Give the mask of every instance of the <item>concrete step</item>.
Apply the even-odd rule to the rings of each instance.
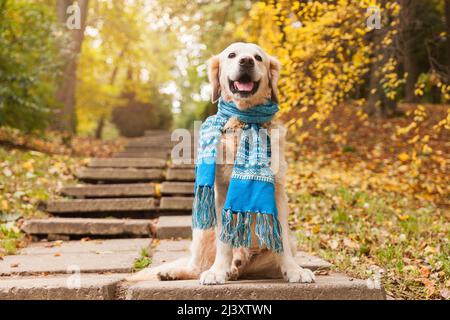
[[[112,169],[92,168],[85,168],[76,173],[79,180],[86,181],[122,182],[141,181],[159,181],[164,179],[164,171],[160,169],[141,169],[119,168]]]
[[[189,251],[191,243],[191,240],[182,239],[176,240],[170,240],[164,239],[158,241],[158,245],[152,249],[151,255],[152,259],[152,266],[154,267],[159,265],[165,262],[169,262],[177,259],[189,256]],[[311,255],[304,252],[298,251],[296,254],[295,259],[298,264],[304,268],[307,268],[314,271],[319,270],[326,271],[331,269],[332,265],[328,262],[320,258]]]
[[[76,275],[64,275],[29,277],[22,278],[12,277],[0,278],[0,300],[111,300],[115,299],[116,290],[118,283],[126,277],[126,274],[115,274],[111,275],[95,274],[90,274],[82,275],[78,283]]]
[[[83,199],[61,200],[50,201],[47,205],[47,211],[52,214],[76,213],[97,212],[139,212],[155,210],[155,198],[121,198],[119,199]]]
[[[15,255],[5,256],[0,266],[0,276],[48,274],[67,273],[75,265],[78,272],[85,273],[102,273],[106,272],[123,273],[131,273],[133,270],[133,264],[136,259],[140,257],[140,251],[143,249],[150,252],[151,239],[121,239],[101,240],[79,241],[62,241],[33,243],[29,246],[21,250]]]
[[[88,167],[95,168],[166,168],[166,161],[163,159],[154,158],[156,159],[147,159],[125,158],[94,158],[89,162]]]
[[[155,129],[153,130],[146,130],[144,134],[145,137],[169,137],[170,139],[171,132],[167,130],[163,130]]]
[[[161,216],[158,221],[155,228],[156,232],[155,236],[160,239],[183,238],[190,238],[192,235],[191,222],[192,224],[192,217],[189,215],[179,215],[175,216]]]
[[[126,292],[126,299],[131,300],[239,300],[246,300],[250,299],[255,300],[381,300],[385,299],[385,294],[382,288],[369,288],[366,281],[354,279],[341,274],[333,274],[322,276],[316,276],[316,282],[308,284],[296,283],[287,283],[282,280],[250,280],[230,281],[223,285],[211,286],[200,285],[198,280],[170,281],[148,281],[140,282],[129,287]]]
[[[191,169],[168,169],[166,178],[170,181],[194,181],[195,179],[195,170]]]
[[[170,136],[167,140],[159,138],[155,139],[156,138],[149,138],[145,137],[147,138],[142,138],[133,140],[128,142],[127,147],[156,147],[171,148],[174,144],[175,142],[170,141]]]
[[[168,157],[169,153],[167,152],[118,152],[113,155],[113,158],[137,158],[162,159],[166,160]]]
[[[193,160],[192,163],[186,163],[188,164],[182,163],[171,163],[169,166],[169,168],[174,169],[188,169],[195,170],[195,165]]]
[[[192,182],[168,182],[166,181],[161,184],[161,194],[164,195],[193,195],[194,193],[194,183]]]
[[[150,197],[155,196],[155,185],[152,183],[137,183],[133,184],[117,184],[95,185],[83,185],[79,186],[67,187],[62,188],[60,192],[62,195],[77,198],[104,198],[119,197],[117,198],[126,197]]]
[[[163,210],[170,210],[179,211],[177,210],[184,211],[182,210],[190,211],[192,210],[192,206],[194,198],[192,197],[183,197],[178,196],[174,197],[162,197],[160,203],[160,209]]]
[[[148,145],[136,145],[132,146],[130,145],[126,145],[122,152],[137,153],[143,152],[152,153],[152,152],[161,153],[165,152],[168,155],[172,148],[172,146],[162,145],[152,145],[154,146]]]
[[[304,268],[308,268],[313,271],[321,271],[316,273],[316,282],[308,284],[294,283],[287,283],[281,279],[273,279],[228,281],[225,285],[209,286],[201,286],[197,280],[177,281],[145,281],[134,284],[128,284],[125,291],[125,298],[132,300],[161,299],[200,300],[246,300],[250,299],[261,300],[276,300],[280,299],[293,300],[340,300],[344,299],[355,300],[375,299],[380,300],[385,299],[385,293],[383,288],[374,286],[373,282],[351,278],[345,275],[330,271],[332,265],[326,261],[302,252],[298,252],[295,257],[298,264]],[[189,247],[191,242],[187,240],[159,240],[152,250],[151,255],[153,267],[189,256]],[[174,226],[175,219],[166,219],[165,223]],[[160,226],[161,220],[157,225]]]
[[[112,237],[150,237],[151,231],[154,227],[155,222],[153,220],[131,219],[115,219],[111,218],[107,219],[85,218],[50,218],[46,219],[34,219],[26,220],[22,226],[23,231],[30,235],[39,237],[48,236],[77,236]]]

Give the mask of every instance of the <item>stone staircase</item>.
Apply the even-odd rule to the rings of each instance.
[[[172,145],[168,131],[149,132],[147,136],[130,141],[123,151],[107,159],[93,159],[77,175],[81,184],[63,188],[60,193],[67,198],[47,203],[48,218],[27,220],[21,228],[36,241],[16,255],[7,256],[0,260],[0,299],[177,299],[201,300],[214,299],[385,299],[384,290],[369,281],[356,279],[332,271],[332,266],[322,259],[299,252],[296,257],[298,264],[315,271],[317,280],[315,284],[288,284],[280,280],[250,280],[232,281],[220,286],[200,286],[197,280],[187,281],[147,281],[133,284],[123,281],[133,270],[134,262],[142,257],[142,251],[150,256],[152,267],[188,255],[191,232],[191,209],[193,198],[194,169],[192,165],[172,165],[170,159],[170,152]]]
[[[116,153],[112,158],[93,158],[86,167],[77,172],[77,179],[84,184],[62,188],[61,194],[68,199],[49,201],[45,209],[53,217],[46,219],[37,219],[27,220],[23,226],[23,230],[37,239],[46,238],[68,240],[83,237],[99,238],[104,237],[150,237],[160,216],[183,215],[190,215],[193,198],[194,165],[172,165],[169,160],[172,145],[169,132],[158,132],[146,137],[134,139],[128,143],[123,152]],[[123,154],[128,154],[124,159]]]

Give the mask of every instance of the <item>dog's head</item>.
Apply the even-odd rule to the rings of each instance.
[[[267,54],[257,45],[250,43],[238,43],[232,44],[219,54],[213,57],[209,61],[209,65],[208,76],[212,86],[212,101],[215,102],[220,96],[227,101],[233,101],[239,109],[245,109],[265,102],[269,99],[278,103],[277,90],[277,83],[281,67],[279,61],[275,58]]]

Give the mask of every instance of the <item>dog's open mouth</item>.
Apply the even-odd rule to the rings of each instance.
[[[240,76],[239,80],[229,80],[229,85],[230,89],[233,94],[238,94],[241,96],[248,96],[252,95],[257,92],[259,85],[259,81],[252,81],[251,77],[249,75],[245,75],[241,77]]]

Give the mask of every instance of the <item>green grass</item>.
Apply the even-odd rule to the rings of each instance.
[[[440,295],[450,287],[450,227],[448,211],[435,207],[432,203],[420,202],[407,196],[381,192],[376,190],[359,190],[354,187],[335,186],[330,182],[329,187],[321,192],[309,192],[308,188],[300,189],[292,186],[288,187],[291,208],[294,213],[291,217],[291,224],[297,231],[298,240],[303,250],[319,255],[330,261],[340,270],[356,277],[367,278],[377,273],[381,274],[382,282],[388,293],[396,298],[414,299],[443,298],[446,294]]]
[[[135,271],[139,271],[149,266],[152,262],[151,257],[150,259],[148,251],[146,248],[142,248],[140,252],[140,257],[135,260],[133,266],[133,267]]]

